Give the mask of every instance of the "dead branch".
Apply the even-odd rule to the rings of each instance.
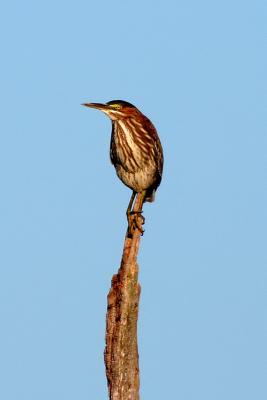
[[[137,327],[139,300],[141,288],[138,282],[138,270],[137,257],[140,241],[141,231],[137,229],[136,225],[131,238],[126,233],[121,264],[117,274],[113,276],[112,281],[111,288],[108,295],[108,304],[106,320],[106,345],[104,354],[109,393],[110,400],[139,400],[139,363],[137,337]],[[138,193],[134,206],[133,211],[140,210],[140,206],[142,202],[141,196]],[[137,214],[136,218],[140,218],[138,226],[141,226],[142,221],[142,217]]]

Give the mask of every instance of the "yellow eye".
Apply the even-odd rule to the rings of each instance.
[[[111,104],[108,106],[116,110],[119,110],[123,107],[119,104]]]

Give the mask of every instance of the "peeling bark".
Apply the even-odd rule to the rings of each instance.
[[[137,257],[140,241],[141,232],[138,228],[134,229],[132,237],[126,234],[121,264],[117,274],[113,276],[112,281],[111,288],[108,295],[108,304],[106,320],[106,345],[104,355],[110,400],[139,400],[139,359],[138,354],[137,331],[138,310],[141,287],[138,282],[138,270]],[[141,197],[138,193],[134,206],[133,211],[139,211],[142,203]],[[139,220],[139,227],[142,222],[142,217],[136,216]]]

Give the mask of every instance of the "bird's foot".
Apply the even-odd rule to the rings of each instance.
[[[145,223],[145,219],[143,215],[142,216],[142,211],[132,211],[128,213],[127,212],[128,228],[128,237],[132,237],[135,230],[138,229],[141,233],[142,236],[144,232],[144,230],[141,226]]]

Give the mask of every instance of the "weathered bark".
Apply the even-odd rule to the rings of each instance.
[[[108,297],[108,306],[106,320],[106,346],[104,354],[109,393],[110,400],[139,400],[139,368],[138,355],[137,332],[138,308],[141,288],[138,282],[138,271],[137,256],[139,247],[141,231],[136,227],[131,238],[126,235],[121,263],[118,273],[112,277],[112,285]],[[133,210],[134,211],[140,210],[140,206],[142,202],[141,196],[138,194]],[[140,223],[142,217],[138,217]]]

